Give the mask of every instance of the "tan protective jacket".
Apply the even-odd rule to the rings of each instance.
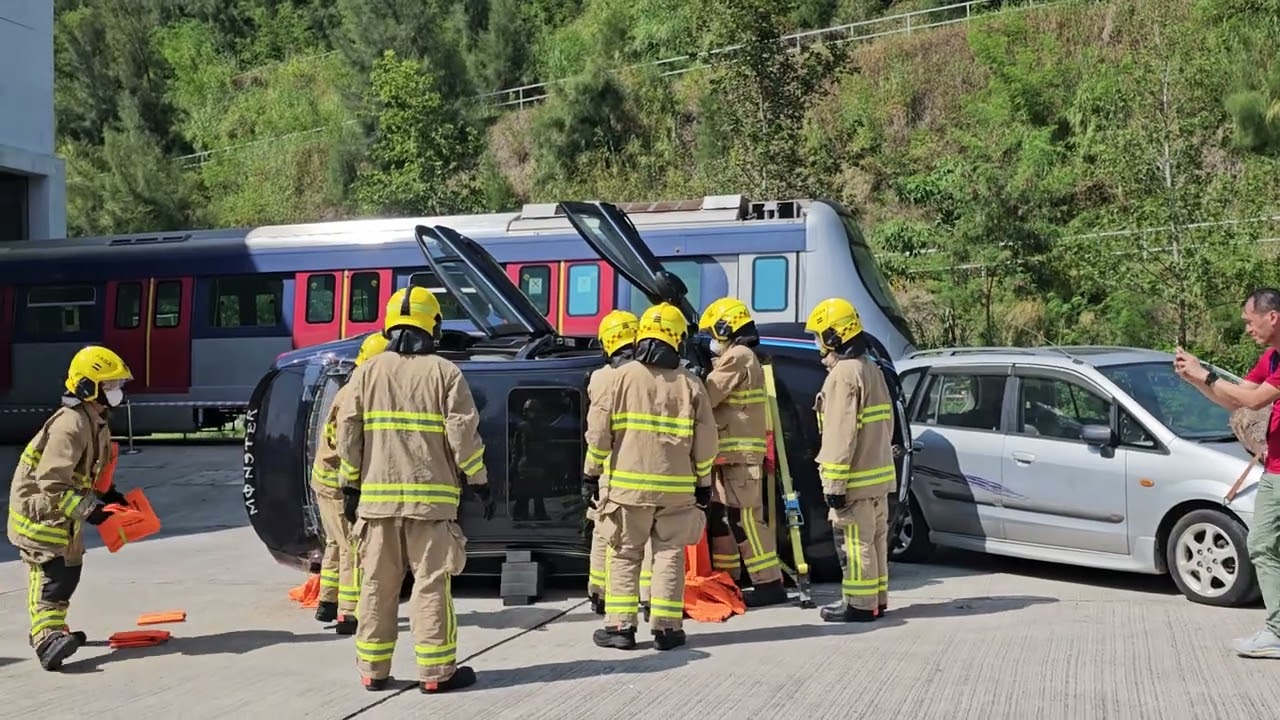
[[[55,411],[24,449],[14,473],[10,491],[7,529],[9,541],[20,549],[58,553],[66,549],[78,524],[90,514],[101,498],[92,490],[95,479],[110,458],[110,432],[105,418],[98,409],[82,403]]]
[[[479,415],[468,384],[457,365],[437,355],[404,355],[386,350],[355,369],[347,386],[351,390],[337,412],[338,483],[361,489],[358,516],[364,518],[404,517],[429,520],[457,520],[462,488],[458,473],[465,475],[469,485],[487,484],[483,442],[479,432]]]
[[[766,395],[762,365],[752,348],[742,345],[732,345],[714,360],[713,367],[705,382],[719,432],[719,455],[725,463],[734,464],[756,465],[763,462],[766,448]]]
[[[349,383],[337,389],[329,409],[325,423],[322,428],[320,437],[316,445],[315,458],[311,471],[310,484],[317,496],[338,500],[342,496],[338,479],[339,459],[337,447],[337,436],[336,419],[340,408],[350,394]]]
[[[596,404],[602,396],[618,369],[631,361],[629,360],[617,366],[610,364],[604,366],[591,373],[587,390],[589,406]],[[604,469],[600,476],[600,488],[607,488],[608,478],[610,453],[598,451],[592,448],[588,439],[587,456],[584,462],[584,475],[594,475],[596,468]],[[590,438],[592,431],[592,416],[589,412],[587,419],[586,438]],[[608,432],[608,418],[603,419],[605,426],[595,429],[596,432]]]
[[[584,473],[588,475],[602,475],[604,458],[609,458],[609,499],[623,505],[670,507],[693,506],[696,486],[710,486],[710,471],[716,455],[717,437],[714,418],[705,388],[696,378],[684,370],[653,367],[636,361],[618,367],[592,402],[588,413],[586,439],[588,447]]]
[[[880,497],[896,491],[897,481],[892,452],[893,420],[892,400],[881,370],[867,356],[851,359],[840,359],[831,369],[814,406],[822,437],[820,449],[816,458],[825,494],[845,494],[847,500]]]

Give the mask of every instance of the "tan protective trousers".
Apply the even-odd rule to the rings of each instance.
[[[713,467],[713,501],[723,504],[727,510],[726,524],[731,534],[712,536],[709,540],[713,569],[727,573],[736,580],[740,577],[740,568],[744,563],[754,586],[782,580],[781,565],[776,550],[776,539],[768,526],[763,521],[762,476],[760,467],[736,464],[725,464]]]
[[[461,572],[465,563],[465,537],[456,521],[393,518],[359,518],[354,526],[361,580],[360,599],[356,614],[359,621],[355,637],[358,666],[363,676],[377,679],[388,677],[397,636],[399,595],[407,566],[414,575],[413,591],[408,604],[408,614],[420,679],[425,682],[440,682],[451,678],[456,669],[457,626],[451,593],[451,577]]]
[[[359,598],[359,581],[355,558],[354,542],[350,533],[350,525],[343,514],[343,501],[341,497],[332,498],[316,493],[316,500],[326,541],[321,569],[319,600],[323,602],[337,602],[339,615],[354,615]]]
[[[640,572],[646,543],[652,544],[653,570],[650,598],[650,622],[654,630],[681,628],[684,615],[684,548],[700,539],[705,526],[705,513],[695,506],[662,507],[621,505],[610,500],[605,502],[599,513],[599,523],[610,553],[605,594],[606,624],[613,626],[637,624]]]
[[[76,524],[72,529],[67,546],[59,551],[37,551],[21,550],[20,555],[28,571],[29,644],[35,648],[47,638],[70,630],[66,621],[71,599],[80,581],[84,552],[82,525]]]
[[[588,590],[588,595],[604,596],[607,585],[608,570],[611,562],[612,553],[609,548],[608,544],[599,531],[599,524],[596,522],[592,538]],[[651,595],[653,568],[653,557],[652,542],[645,544],[639,583],[639,597],[641,603],[648,603]]]
[[[888,588],[887,497],[877,497],[850,501],[844,509],[831,511],[830,515],[833,525],[835,541],[843,572],[842,594],[849,607],[862,610],[876,610],[878,606],[888,606]]]

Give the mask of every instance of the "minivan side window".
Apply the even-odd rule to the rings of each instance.
[[[1086,425],[1110,425],[1110,402],[1082,385],[1055,378],[1023,377],[1020,382],[1018,415],[1013,432],[1027,435],[1069,440],[1081,440],[1081,428]]]
[[[946,374],[931,376],[926,394],[918,409],[913,421],[943,427],[991,431],[996,431],[1000,429],[1004,390],[1007,376],[1002,374]]]

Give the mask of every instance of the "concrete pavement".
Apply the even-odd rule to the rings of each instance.
[[[874,718],[893,717],[947,720],[1005,718],[1274,718],[1278,662],[1235,658],[1226,643],[1261,626],[1261,609],[1228,610],[1195,605],[1176,594],[1168,580],[955,553],[931,565],[895,565],[891,570],[891,612],[871,627],[824,625],[814,611],[788,607],[755,610],[722,624],[689,623],[690,646],[663,654],[650,649],[644,630],[637,651],[596,649],[589,638],[600,619],[589,612],[577,582],[556,588],[537,606],[503,608],[492,583],[458,583],[459,652],[480,674],[477,686],[453,695],[423,696],[407,682],[414,677],[412,643],[405,620],[392,674],[406,680],[388,693],[368,693],[359,687],[351,639],[337,637],[286,597],[304,576],[274,564],[248,526],[240,499],[237,446],[149,446],[119,462],[122,487],[143,486],[165,522],[164,534],[109,555],[94,537],[69,620],[97,642],[80,650],[58,674],[41,671],[26,643],[25,575],[10,546],[0,551],[0,717],[387,718],[434,716],[462,718],[648,718],[661,717]],[[175,638],[156,648],[111,651],[103,642],[112,632],[132,629],[138,613],[186,609],[188,622],[167,626]],[[0,467],[13,468],[17,449],[0,448]],[[835,598],[837,586],[819,587],[819,603]]]

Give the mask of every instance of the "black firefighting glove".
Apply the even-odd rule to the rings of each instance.
[[[470,485],[475,495],[483,504],[483,517],[486,521],[492,519],[495,513],[496,507],[492,497],[491,489],[487,483],[479,485]]]
[[[85,519],[85,522],[95,526],[99,525],[110,517],[111,513],[106,510],[104,504],[97,504]]]
[[[592,509],[597,508],[597,504],[599,499],[599,476],[583,476],[582,497],[585,504]]]
[[[712,489],[710,486],[699,486],[695,488],[695,502],[698,507],[705,510],[709,505],[711,501]]]
[[[343,517],[350,523],[354,524],[357,519],[357,509],[360,501],[361,493],[359,488],[344,485],[341,489],[343,496]]]
[[[843,492],[839,494],[828,494],[824,495],[824,500],[829,508],[839,510],[846,507],[846,496]]]
[[[101,494],[101,499],[104,504],[112,504],[129,505],[124,495],[117,490],[113,483],[107,491]]]

